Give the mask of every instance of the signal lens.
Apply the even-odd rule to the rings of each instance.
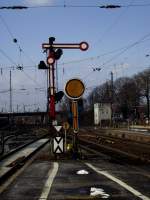
[[[88,43],[86,42],[81,42],[80,44],[80,48],[82,51],[86,51],[89,47]]]
[[[47,59],[47,63],[50,64],[50,65],[55,63],[55,58],[51,56],[50,55]]]

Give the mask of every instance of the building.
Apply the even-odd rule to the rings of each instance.
[[[101,125],[99,126],[105,125],[109,125],[111,122],[111,117],[112,113],[111,108],[111,104],[109,103],[95,103],[94,106],[94,124],[97,125]]]

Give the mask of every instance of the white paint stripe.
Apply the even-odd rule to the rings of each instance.
[[[48,179],[47,179],[42,192],[40,197],[39,200],[44,199],[46,200],[48,197],[52,184],[55,177],[57,173],[58,169],[58,163],[54,162],[53,165],[53,169],[50,169],[48,173]]]
[[[103,175],[115,182],[119,184],[119,185],[123,187],[130,192],[139,198],[143,200],[150,200],[150,198],[144,195],[135,189],[124,182],[113,176],[108,173],[109,172],[99,170],[92,165],[88,163],[85,163],[86,165],[98,173]]]

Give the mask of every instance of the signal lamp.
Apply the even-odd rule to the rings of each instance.
[[[55,59],[53,55],[50,54],[49,58],[48,56],[47,58],[47,62],[50,66],[51,65],[55,63]]]
[[[55,98],[55,102],[57,102],[61,101],[62,97],[63,99],[64,93],[63,91],[58,91],[60,92],[55,93],[55,97],[53,98]]]
[[[55,37],[50,37],[49,39],[49,43],[52,44],[53,44],[54,40],[55,42]]]
[[[88,43],[86,42],[81,42],[80,44],[80,48],[82,51],[86,51],[89,47]]]
[[[60,48],[56,50],[55,53],[55,58],[56,60],[60,59],[60,58],[63,53],[62,48],[61,50]]]
[[[47,66],[44,61],[40,61],[39,66],[38,64],[38,69],[47,69]]]

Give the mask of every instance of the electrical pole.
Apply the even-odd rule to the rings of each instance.
[[[150,104],[149,100],[150,102],[149,93],[149,77],[146,77],[146,92],[147,106],[147,112],[148,124],[150,120]]]
[[[25,105],[23,103],[23,111],[25,114]]]
[[[113,114],[113,109],[114,95],[114,89],[113,76],[113,72],[111,72],[111,125],[113,125],[113,116],[114,112]]]
[[[12,113],[12,83],[11,70],[10,71],[10,113]]]
[[[18,103],[17,106],[17,112],[18,114],[19,107]]]

